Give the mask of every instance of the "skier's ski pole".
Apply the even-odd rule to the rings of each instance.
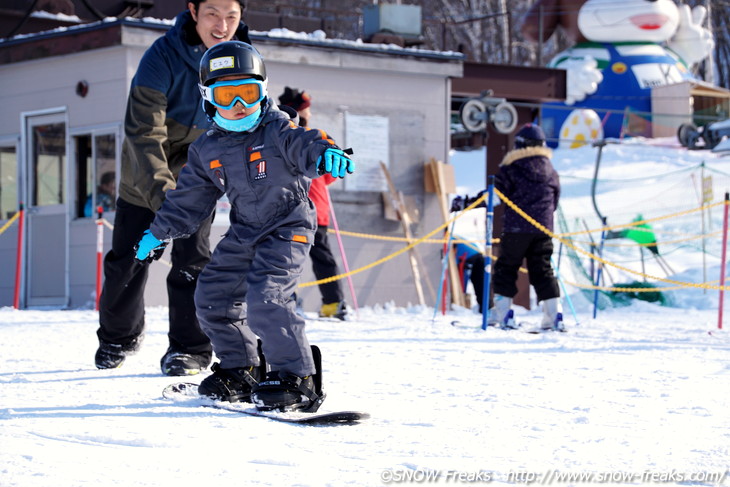
[[[493,198],[494,192],[494,181],[495,177],[492,175],[487,178],[488,182],[487,189],[488,193],[487,202],[486,227],[485,256],[484,260],[485,264],[484,270],[485,274],[482,295],[483,310],[482,329],[487,331],[489,316],[489,302],[491,275],[492,256],[492,235],[494,212]]]
[[[330,213],[336,237],[343,262],[344,269],[347,275],[347,279],[351,296],[353,301],[353,306],[357,317],[358,305],[356,295],[351,276],[349,275],[350,271],[346,255],[342,241],[333,205],[331,199],[328,187],[325,186],[325,191],[330,207]]]
[[[555,266],[555,262],[552,256],[551,261],[555,270],[556,277],[562,290],[562,294],[565,298],[567,302],[576,323],[576,325],[579,325],[578,318],[574,307],[571,299],[567,291],[565,284],[559,271],[559,268]]]

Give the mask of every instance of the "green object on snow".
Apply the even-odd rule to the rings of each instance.
[[[646,282],[635,281],[627,283],[614,284],[614,288],[655,289],[657,291],[612,291],[609,293],[614,300],[620,304],[629,305],[630,301],[635,299],[642,300],[649,302],[655,302],[663,306],[669,305],[669,301],[666,296],[662,293],[656,285]]]
[[[621,232],[622,237],[630,239],[647,248],[653,253],[657,255],[659,254],[656,238],[651,226],[647,223],[643,223],[631,227]],[[641,221],[645,218],[640,214],[632,221],[635,222]]]

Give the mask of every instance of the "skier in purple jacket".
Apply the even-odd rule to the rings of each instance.
[[[518,327],[514,319],[514,313],[511,308],[513,299],[517,292],[516,282],[522,262],[526,259],[530,284],[534,287],[538,302],[542,302],[543,316],[540,329],[547,330],[565,331],[560,300],[560,289],[551,264],[553,249],[552,238],[528,221],[510,206],[504,208],[503,230],[500,239],[500,254],[494,266],[493,281],[494,298],[490,302],[489,324],[512,330]],[[553,231],[553,215],[557,207],[560,195],[559,177],[551,162],[552,151],[545,145],[546,138],[542,129],[537,124],[527,123],[515,134],[514,149],[504,156],[495,179],[495,187],[520,209],[548,230]],[[451,211],[461,211],[481,197],[486,189],[473,198],[457,196],[452,202]]]
[[[541,328],[565,331],[560,302],[560,289],[551,264],[553,249],[552,238],[541,231],[508,206],[504,210],[503,230],[500,239],[500,254],[494,266],[493,284],[494,294],[494,306],[490,311],[490,323],[506,328],[516,328],[512,306],[513,297],[518,293],[516,283],[521,262],[526,258],[529,281],[535,290],[538,302],[542,302],[543,314]],[[495,179],[495,187],[519,208],[549,230],[553,232],[553,216],[558,204],[560,193],[559,177],[550,160],[552,153],[545,145],[545,134],[538,125],[529,123],[521,128],[516,135],[513,149],[504,156]]]

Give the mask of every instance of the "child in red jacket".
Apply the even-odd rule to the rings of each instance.
[[[314,244],[311,248],[309,253],[312,263],[313,271],[317,280],[328,278],[340,274],[337,264],[329,245],[327,233],[330,220],[330,201],[327,186],[336,181],[331,175],[327,174],[321,177],[313,180],[309,192],[309,196],[316,208],[317,216],[317,228],[314,239]],[[334,317],[344,320],[348,310],[344,300],[340,281],[336,280],[318,285],[322,298],[322,305],[318,314],[323,317]],[[307,92],[285,87],[285,91],[279,98],[279,104],[290,107],[297,111],[300,126],[307,127],[310,116],[311,97]]]

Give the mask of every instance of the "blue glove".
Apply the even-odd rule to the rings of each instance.
[[[167,244],[167,242],[161,241],[152,235],[149,229],[144,232],[142,237],[138,243],[134,246],[135,258],[141,262],[147,262],[149,263],[160,258],[162,255]]]
[[[318,173],[321,175],[328,173],[335,177],[344,178],[347,173],[353,173],[355,169],[355,165],[354,161],[347,157],[346,153],[352,153],[351,149],[344,151],[340,149],[329,147],[324,152],[318,159],[317,163]]]

